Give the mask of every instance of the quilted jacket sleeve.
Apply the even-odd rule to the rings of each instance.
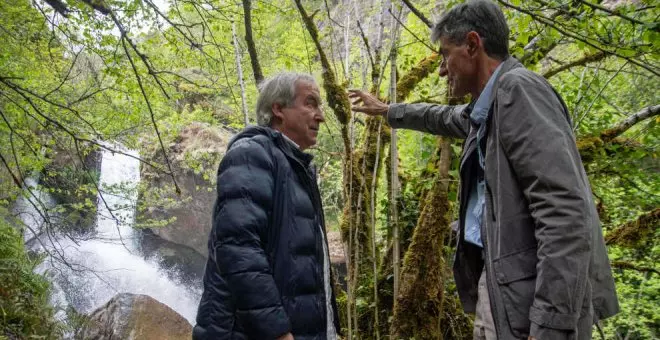
[[[217,185],[218,199],[213,218],[213,247],[219,272],[227,284],[235,303],[237,320],[250,338],[261,339],[274,339],[289,332],[291,328],[289,319],[281,303],[281,298],[273,277],[264,247],[268,226],[268,213],[273,202],[274,172],[273,158],[267,149],[258,142],[252,139],[238,141],[226,154],[218,170]]]

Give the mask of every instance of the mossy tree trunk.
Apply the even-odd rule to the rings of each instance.
[[[421,213],[414,231],[412,242],[406,253],[402,270],[400,291],[395,304],[394,315],[391,327],[391,337],[396,338],[413,338],[421,339],[442,338],[440,324],[444,294],[444,283],[450,275],[443,251],[443,247],[450,228],[448,189],[448,183],[451,148],[449,140],[444,138],[439,138],[439,147],[440,157],[435,165],[437,169],[432,188],[426,195],[421,205]]]

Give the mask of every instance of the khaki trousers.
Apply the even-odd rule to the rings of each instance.
[[[490,302],[486,280],[485,266],[481,274],[478,284],[478,298],[476,308],[476,313],[473,332],[473,340],[496,340],[497,338],[493,317],[491,311]]]

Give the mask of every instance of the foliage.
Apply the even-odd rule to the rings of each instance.
[[[60,338],[64,327],[54,318],[54,309],[49,306],[49,283],[44,277],[33,272],[40,261],[29,256],[23,244],[23,240],[17,229],[6,220],[8,216],[6,209],[1,208],[0,213],[0,329],[0,335],[12,339],[45,338],[49,339]]]

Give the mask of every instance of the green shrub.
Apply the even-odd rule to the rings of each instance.
[[[40,260],[31,258],[25,250],[22,238],[18,231],[9,224],[4,218],[0,215],[0,338],[19,339],[39,338],[52,339],[61,338],[63,327],[54,317],[54,310],[49,304],[49,282],[41,275],[34,273],[34,269]]]

